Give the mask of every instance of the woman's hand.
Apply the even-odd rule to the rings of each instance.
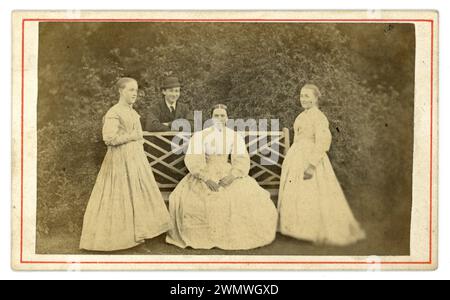
[[[219,185],[223,187],[226,187],[232,184],[236,178],[232,175],[231,174],[223,178],[219,181]]]
[[[312,164],[309,164],[308,168],[305,170],[303,179],[306,180],[308,180],[312,179],[315,171],[315,166],[311,165]]]
[[[216,192],[218,192],[220,187],[219,184],[218,184],[212,180],[209,180],[205,181],[205,183],[211,191]]]

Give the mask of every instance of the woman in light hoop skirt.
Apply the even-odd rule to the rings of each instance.
[[[129,78],[121,78],[117,84],[120,95],[120,101],[109,110],[104,117],[103,132],[103,139],[108,149],[89,200],[84,219],[80,248],[88,250],[105,251],[112,251],[130,248],[141,244],[147,239],[157,236],[169,230],[171,222],[169,214],[143,149],[143,136],[139,114],[131,107],[137,98],[138,86],[136,80]]]
[[[318,100],[320,96],[320,91],[315,85],[307,84],[301,89],[300,100],[302,106],[305,110],[296,118],[294,125],[295,134],[294,141],[283,163],[278,204],[279,216],[279,232],[298,239],[311,241],[318,244],[326,244],[342,246],[354,243],[365,238],[365,234],[354,217],[334,172],[326,152],[330,149],[331,135],[327,118],[318,108]]]
[[[181,248],[190,247],[198,249],[208,249],[216,247],[227,250],[248,249],[260,247],[271,243],[275,239],[277,222],[277,210],[267,191],[260,187],[256,181],[248,175],[250,167],[250,158],[243,137],[238,133],[226,127],[227,115],[226,105],[218,105],[213,108],[212,115],[215,125],[202,131],[194,133],[189,142],[189,146],[185,158],[185,163],[190,173],[180,182],[169,198],[169,206],[174,228],[169,231],[166,241]],[[231,162],[227,161],[231,155]]]

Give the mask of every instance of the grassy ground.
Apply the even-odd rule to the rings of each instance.
[[[368,192],[367,187],[363,187],[361,191],[350,191],[350,198],[358,198],[360,205],[354,204],[352,208],[356,218],[367,233],[366,239],[353,245],[344,247],[326,246],[320,246],[278,234],[275,240],[272,244],[252,250],[234,251],[229,251],[218,249],[205,250],[187,249],[181,249],[175,246],[165,243],[165,234],[149,240],[144,244],[131,249],[106,253],[121,255],[331,255],[335,256],[344,255],[359,255],[363,256],[378,255],[389,255],[393,256],[400,255],[409,255],[409,236],[410,224],[409,219],[410,207],[407,201],[402,201],[403,209],[395,209],[396,204],[383,210],[377,201],[383,196],[376,191]],[[36,253],[41,254],[101,254],[103,253],[80,250],[79,245],[80,233],[70,233],[62,228],[51,230],[50,235],[38,235]],[[369,203],[378,209],[367,210]],[[394,198],[400,196],[390,195]]]
[[[204,250],[186,249],[181,249],[165,243],[165,234],[150,240],[147,240],[145,244],[131,249],[109,253],[107,254],[128,255],[365,255],[409,255],[409,241],[399,240],[394,234],[390,234],[389,228],[383,228],[383,224],[377,223],[370,224],[366,223],[363,225],[367,233],[367,239],[356,244],[345,247],[319,246],[278,234],[276,240],[270,245],[256,249],[243,251],[227,251],[219,249]],[[79,236],[74,234],[59,232],[52,235],[41,237],[37,249],[37,253],[44,254],[102,254],[95,252],[78,250]]]

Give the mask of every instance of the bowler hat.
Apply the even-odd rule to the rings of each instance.
[[[167,89],[177,87],[181,87],[181,85],[177,77],[168,77],[164,79],[162,86],[163,89]]]

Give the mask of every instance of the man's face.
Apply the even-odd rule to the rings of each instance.
[[[167,102],[172,105],[175,104],[180,96],[180,87],[176,87],[172,88],[164,89],[162,92]]]

